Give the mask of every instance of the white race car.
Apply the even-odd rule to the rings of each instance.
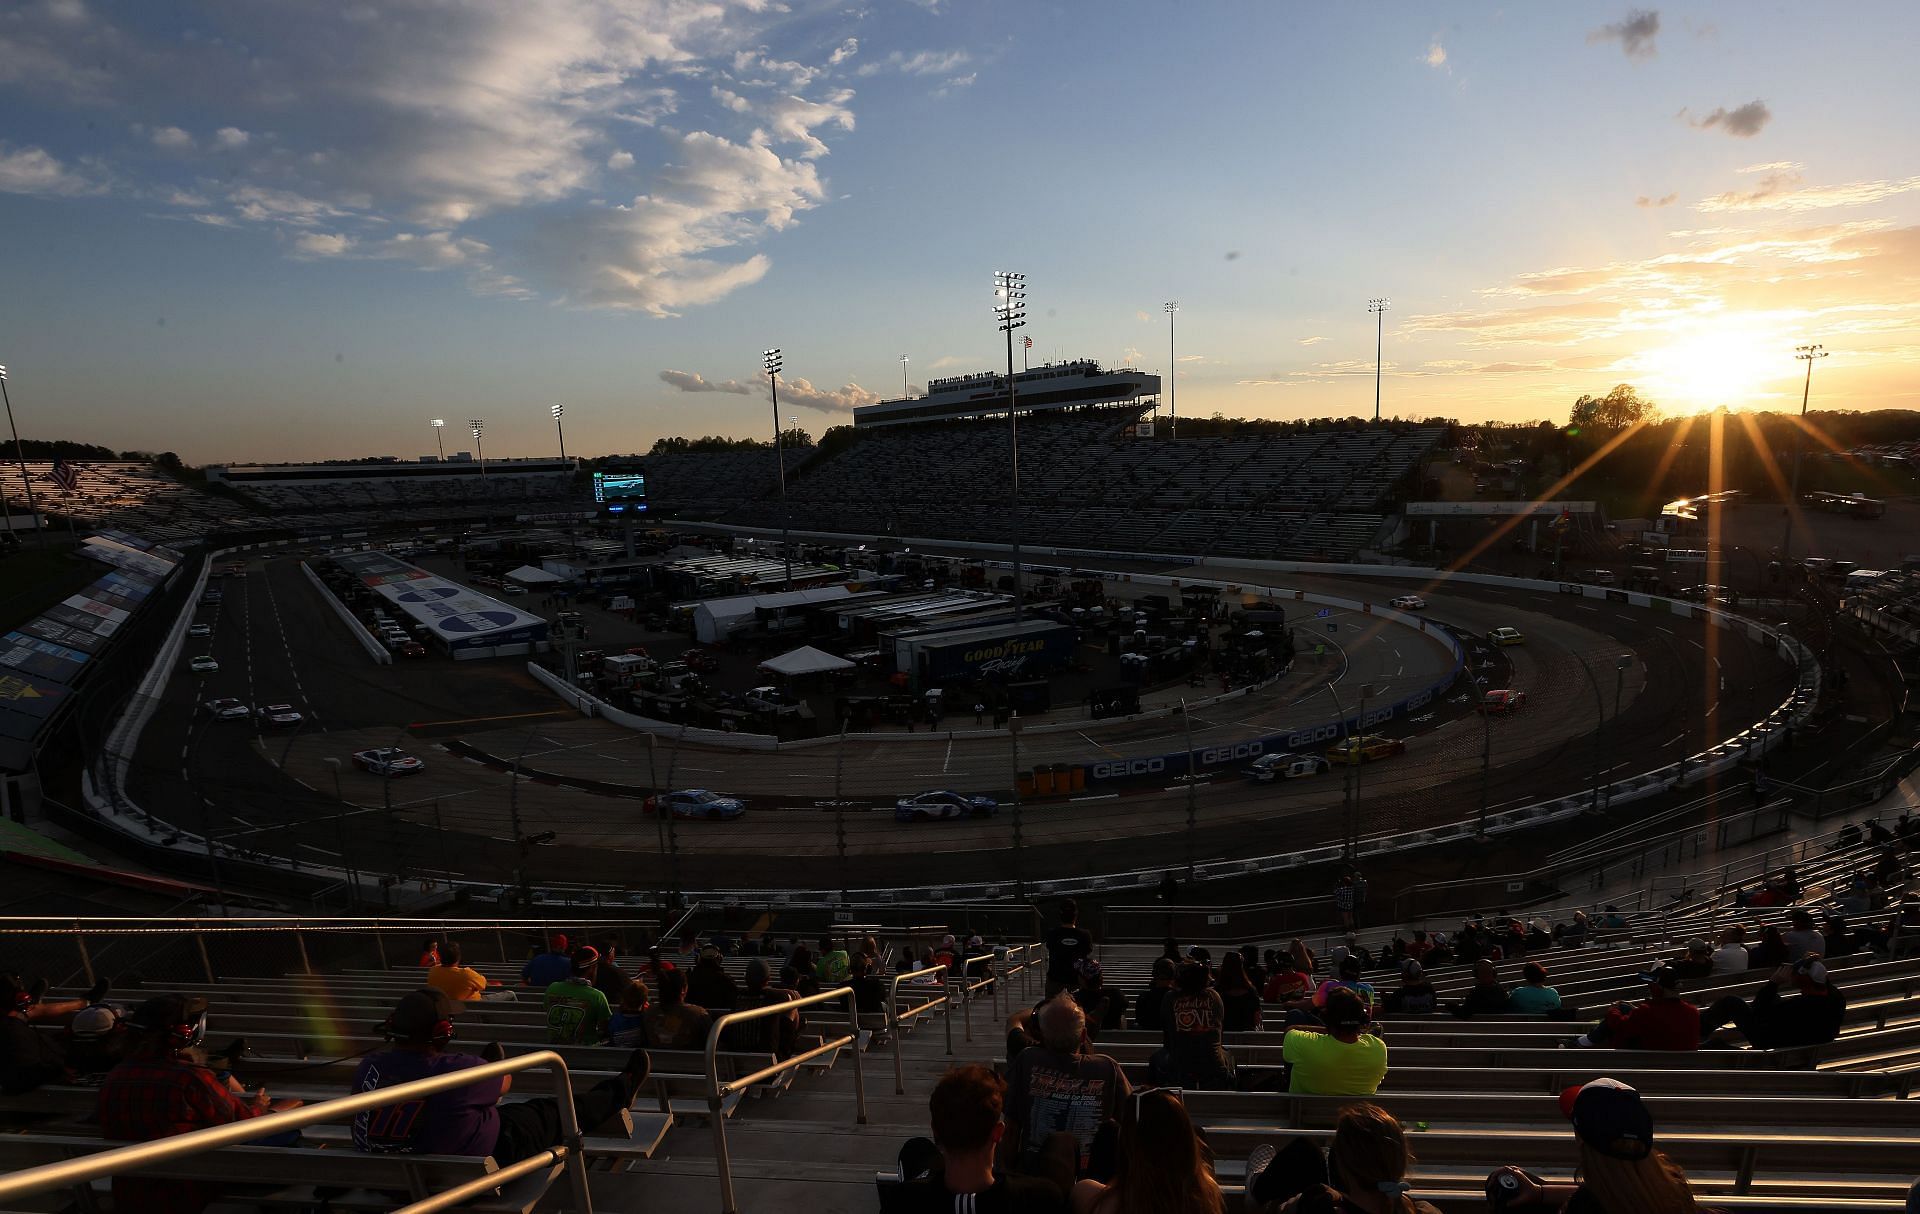
[[[203,706],[206,712],[218,720],[246,719],[251,713],[246,705],[237,699],[228,696],[207,701]]]
[[[895,815],[898,822],[914,822],[953,820],[979,816],[991,817],[998,808],[997,799],[985,796],[972,796],[953,790],[933,790],[899,798],[896,802]]]
[[[202,655],[191,658],[189,665],[190,670],[195,673],[217,673],[220,668],[219,664],[211,655]]]
[[[303,720],[303,714],[292,706],[287,704],[272,704],[256,708],[255,714],[263,723],[282,727],[299,725]]]
[[[1390,599],[1390,606],[1396,609],[1413,611],[1424,610],[1428,604],[1420,595],[1404,595]]]
[[[1269,782],[1279,779],[1288,779],[1308,777],[1327,771],[1330,765],[1327,759],[1318,755],[1277,753],[1263,755],[1253,761],[1247,770],[1248,777],[1257,782]]]
[[[424,771],[424,764],[420,759],[397,748],[383,747],[355,752],[352,757],[356,765],[369,772],[392,777]]]
[[[204,623],[197,623],[190,626],[188,633],[188,637],[199,638],[209,637],[212,632],[211,625]]]

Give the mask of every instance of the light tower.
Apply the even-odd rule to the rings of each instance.
[[[785,573],[784,588],[791,589],[792,561],[789,534],[789,513],[787,503],[784,469],[783,440],[780,426],[777,392],[777,377],[783,365],[782,352],[778,347],[763,351],[763,365],[769,378],[774,439],[781,505],[781,524],[782,548],[785,559]]]
[[[1170,437],[1177,440],[1177,399],[1176,395],[1177,361],[1175,342],[1175,317],[1179,309],[1179,301],[1168,301],[1162,306],[1169,318],[1169,344],[1170,356],[1168,378],[1168,395],[1170,415]]]
[[[35,533],[36,543],[44,548],[47,542],[42,528],[35,501],[33,488],[25,464],[23,448],[11,408],[10,395],[6,390],[7,374],[5,365],[0,365],[0,399],[4,399],[6,412],[15,447],[16,457],[20,468],[29,511],[29,519]],[[0,489],[0,497],[5,492]]]
[[[482,440],[484,427],[484,419],[470,419],[468,423],[472,437],[476,446],[476,453],[479,459],[482,478],[485,479],[486,469]]]
[[[434,430],[438,455],[441,461],[444,462],[444,447],[442,432],[446,424],[445,419],[430,419],[430,427]]]
[[[898,357],[902,367],[903,385],[903,399],[911,394],[908,379],[908,371],[909,355],[903,354]]]
[[[1376,316],[1376,395],[1374,419],[1377,423],[1380,419],[1381,401],[1381,359],[1383,340],[1384,313],[1390,306],[1390,301],[1384,298],[1376,298],[1368,300],[1368,311]]]
[[[1006,374],[1009,422],[1011,483],[1011,507],[1014,609],[1015,623],[1019,622],[1023,614],[1023,594],[1017,412],[1016,390],[1012,361],[1014,329],[1024,327],[1026,290],[1024,273],[1002,271],[994,273],[995,293],[1000,302],[994,307],[998,327],[1006,336]]]
[[[566,458],[564,438],[564,432],[561,419],[564,411],[564,406],[559,403],[553,403],[550,410],[552,418],[555,422],[559,441],[560,457],[563,462]]]
[[[1797,438],[1790,498],[1784,510],[1784,533],[1780,559],[1784,563],[1789,559],[1793,525],[1793,511],[1798,508],[1800,482],[1806,442],[1805,421],[1810,395],[1811,372],[1815,361],[1828,355],[1822,344],[1809,344],[1796,347],[1794,358],[1806,362],[1806,372],[1804,381],[1800,431]]]

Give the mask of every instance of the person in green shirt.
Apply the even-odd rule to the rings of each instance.
[[[835,946],[830,936],[822,936],[819,941],[819,956],[815,966],[815,977],[824,985],[831,986],[845,984],[850,974],[850,958],[847,950]]]
[[[1547,984],[1548,973],[1539,962],[1530,962],[1523,968],[1523,981],[1509,992],[1509,1009],[1515,1014],[1545,1018],[1562,1007],[1562,1002],[1557,990]]]
[[[1370,1031],[1371,1014],[1358,995],[1346,988],[1337,988],[1329,993],[1323,1015],[1325,1032],[1308,1025],[1292,1025],[1286,1031],[1282,1041],[1283,1059],[1290,1064],[1289,1092],[1304,1094],[1372,1096],[1387,1072],[1387,1046]]]
[[[597,1044],[607,1039],[611,1009],[605,994],[594,985],[600,959],[598,951],[590,946],[581,946],[571,954],[572,976],[548,985],[544,995],[549,1044]]]

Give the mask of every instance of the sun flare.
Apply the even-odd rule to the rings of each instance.
[[[1743,408],[1770,403],[1779,394],[1781,382],[1793,374],[1792,343],[1753,327],[1728,324],[1676,333],[1668,343],[1627,360],[1643,391],[1670,414],[1702,412],[1722,407]]]

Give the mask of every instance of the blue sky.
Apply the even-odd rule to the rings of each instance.
[[[1386,411],[1473,419],[1560,416],[1575,395],[1633,381],[1671,410],[1794,404],[1799,341],[1826,343],[1818,399],[1850,407],[1914,406],[1920,325],[1920,98],[1905,60],[1920,31],[1911,5],[1851,4],[1844,23],[1780,4],[1355,6],[880,0],[869,5],[557,0],[481,5],[418,0],[192,4],[30,0],[0,12],[0,215],[7,261],[0,339],[25,434],[178,450],[193,462],[431,452],[430,417],[487,419],[489,455],[550,453],[549,403],[565,401],[571,452],[642,451],[663,433],[759,434],[769,423],[758,351],[786,350],[782,407],[817,435],[855,404],[899,391],[902,352],[913,381],[997,364],[991,271],[1026,271],[1035,354],[1167,367],[1166,299],[1179,299],[1180,412],[1289,417],[1356,414],[1371,408],[1373,339],[1366,298],[1388,296]]]

